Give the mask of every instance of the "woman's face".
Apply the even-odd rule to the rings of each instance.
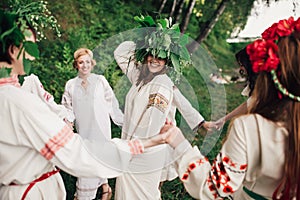
[[[151,55],[148,55],[147,60],[147,64],[148,68],[151,73],[155,73],[161,71],[165,66],[166,61],[162,59],[156,58]]]
[[[90,74],[93,68],[92,64],[92,60],[90,56],[87,54],[80,56],[77,60],[77,67],[79,75],[80,76],[85,76]]]

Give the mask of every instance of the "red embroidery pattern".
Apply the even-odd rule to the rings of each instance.
[[[44,96],[43,94],[44,99],[48,102],[51,97],[52,99],[52,95],[46,91],[45,90],[42,84],[40,86],[44,92]]]
[[[167,99],[162,95],[158,93],[154,93],[156,94],[151,94],[149,95],[149,99],[147,107],[148,108],[152,106],[157,108],[158,109],[162,112],[164,113],[166,109],[167,108],[169,103]]]
[[[17,75],[12,75],[11,77],[3,78],[0,79],[0,86],[3,85],[10,85],[8,84],[13,85],[17,87],[21,87],[20,86],[19,80]]]
[[[40,154],[46,158],[48,160],[52,159],[52,158],[58,150],[62,147],[72,138],[74,134],[72,130],[70,129],[68,125],[65,125],[61,130],[61,131],[51,138],[49,140],[45,145],[40,151]]]
[[[197,161],[190,163],[187,170],[183,175],[181,179],[182,181],[186,181],[188,179],[189,175],[191,172],[193,170],[197,167],[205,163],[206,162],[208,162],[208,160],[205,156],[205,158],[197,160]]]
[[[218,191],[222,191],[224,193],[231,194],[235,192],[230,184],[231,180],[226,170],[230,170],[231,172],[238,173],[243,173],[245,172],[247,168],[247,164],[244,164],[240,165],[236,163],[233,162],[229,157],[225,156],[222,159],[222,155],[220,152],[218,156],[216,159],[213,164],[210,174],[210,175],[207,180],[208,186],[214,197],[216,198],[220,196],[218,192]]]

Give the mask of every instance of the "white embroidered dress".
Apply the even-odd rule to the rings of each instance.
[[[0,84],[0,128],[0,199],[6,199],[13,200],[21,198],[29,184],[43,174],[53,170],[56,166],[66,172],[75,176],[94,177],[102,177],[111,178],[120,175],[127,167],[132,156],[130,143],[118,139],[114,139],[110,141],[83,141],[79,134],[74,134],[64,122],[53,112],[49,108],[40,98],[21,89],[8,84]],[[28,193],[26,198],[31,199],[62,200],[66,198],[64,185],[60,173],[56,174],[40,182],[37,182]]]
[[[129,40],[119,45],[114,52],[115,59],[122,70],[127,76],[132,84],[131,88],[126,96],[124,124],[122,131],[122,138],[147,138],[159,133],[160,128],[163,126],[167,118],[174,124],[176,124],[175,117],[176,108],[178,108],[191,128],[195,128],[203,119],[203,118],[196,109],[195,110],[178,89],[174,89],[174,84],[167,75],[158,75],[149,83],[141,87],[135,85],[140,71],[135,67],[134,60],[134,56],[135,44]],[[161,145],[160,147],[156,147],[151,150],[147,154],[134,159],[131,166],[131,172],[123,175],[117,178],[115,199],[151,199],[155,200],[160,199],[160,192],[158,188],[159,181],[171,180],[177,177],[177,173],[169,167],[172,162],[169,146]],[[168,170],[162,169],[162,167],[167,167]],[[155,168],[158,171],[152,172]]]
[[[122,126],[124,116],[122,112],[119,108],[119,104],[112,89],[104,76],[91,73],[87,79],[88,84],[86,89],[81,85],[82,79],[78,77],[69,80],[66,84],[64,94],[62,98],[62,104],[71,110],[72,110],[75,116],[75,121],[76,129],[83,138],[93,141],[93,140],[100,141],[111,140],[111,118],[116,125]],[[81,178],[79,177],[76,184],[77,186],[77,198],[81,200],[89,200],[95,198],[98,187],[107,182],[107,179],[92,178]]]
[[[253,199],[243,191],[243,186],[249,190],[263,196],[265,199],[272,199],[272,194],[279,185],[282,178],[285,156],[285,145],[288,134],[286,129],[259,115],[252,114],[239,117],[234,120],[227,139],[212,166],[209,162],[200,152],[197,147],[192,148],[190,144],[186,141],[182,143],[175,149],[174,156],[176,160],[179,176],[190,195],[197,199],[224,199],[224,197],[231,197],[237,200]]]

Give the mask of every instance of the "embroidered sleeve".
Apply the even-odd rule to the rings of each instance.
[[[58,133],[48,140],[48,141],[45,145],[40,151],[40,154],[46,158],[48,160],[52,159],[52,158],[58,150],[62,148],[72,137],[74,134],[67,124],[62,129],[62,130],[58,132]]]
[[[154,107],[161,111],[162,113],[166,113],[165,112],[168,106],[169,102],[167,98],[166,98],[162,95],[158,93],[154,93],[156,94],[151,94],[149,95],[149,99],[148,103],[147,108]]]
[[[201,154],[197,147],[186,152],[177,159],[178,169],[179,176],[184,184],[187,190],[194,198],[201,199],[224,199],[225,197],[229,197],[241,187],[247,171],[248,163],[246,153],[246,148],[245,139],[242,133],[238,133],[234,123],[228,136],[228,137],[221,150],[211,165],[209,161]]]

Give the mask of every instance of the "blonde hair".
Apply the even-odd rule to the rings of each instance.
[[[78,58],[84,55],[89,55],[91,59],[92,65],[93,68],[96,64],[96,62],[93,58],[93,53],[90,49],[84,48],[80,48],[78,49],[74,52],[74,57],[73,66],[76,70],[77,68],[77,62]]]

